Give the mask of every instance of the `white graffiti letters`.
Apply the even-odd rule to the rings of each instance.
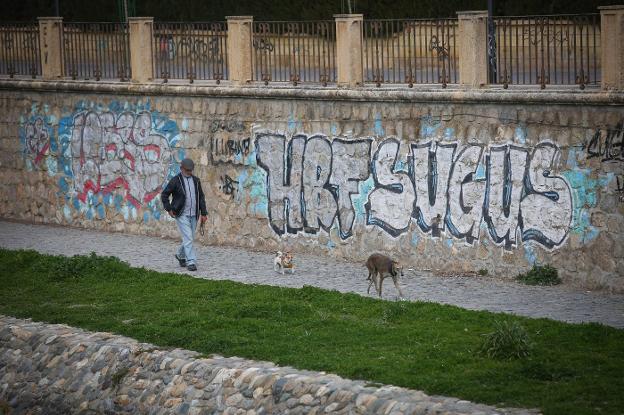
[[[296,135],[287,143],[285,135],[261,134],[256,137],[257,164],[267,172],[267,186],[270,225],[279,234],[300,232],[315,233],[321,228],[328,232],[338,217],[340,237],[345,239],[351,236],[356,217],[352,196],[358,193],[358,184],[372,176],[373,187],[366,186],[367,197],[365,207],[366,224],[380,227],[394,238],[408,231],[411,221],[415,221],[422,232],[437,236],[444,232],[469,244],[479,239],[482,221],[491,239],[506,249],[518,247],[518,237],[525,241],[534,241],[549,249],[561,246],[569,233],[573,211],[571,190],[564,178],[553,173],[558,161],[559,149],[553,143],[540,143],[532,151],[513,145],[486,146],[479,144],[461,146],[457,143],[441,143],[433,141],[410,145],[406,163],[400,159],[401,142],[393,137],[380,142],[371,160],[371,139],[348,140],[336,138],[331,141],[325,137]]]
[[[323,137],[316,136],[308,139],[306,143],[303,164],[303,203],[305,214],[305,228],[307,232],[314,233],[322,226],[325,230],[329,230],[336,214],[337,205],[334,196],[328,186],[328,181],[331,170],[331,165],[332,151],[330,141]]]
[[[483,146],[477,145],[469,145],[460,151],[452,167],[448,189],[448,199],[449,209],[447,219],[447,226],[450,233],[458,239],[465,239],[467,243],[472,244],[479,236],[479,232],[482,215],[482,209],[485,196],[485,177],[479,179],[477,175],[484,150]]]
[[[408,174],[403,172],[395,172],[395,168],[399,149],[399,142],[394,139],[388,139],[381,143],[373,159],[372,167],[376,188],[370,193],[367,205],[367,223],[377,225],[381,227],[393,236],[397,236],[408,229],[415,199],[414,189]]]
[[[328,232],[338,215],[341,238],[346,238],[351,235],[351,231],[355,218],[355,211],[350,196],[357,193],[358,183],[369,176],[369,168],[370,140],[354,140],[348,141],[337,139],[331,142],[325,137],[321,136],[306,137],[301,135],[294,136],[288,144],[289,151],[285,153],[286,139],[283,135],[265,134],[258,134],[256,139],[257,164],[267,172],[267,194],[269,201],[269,214],[271,226],[277,234],[294,233],[303,230],[309,233],[315,233],[321,228]]]
[[[162,135],[151,132],[152,121],[151,114],[145,111],[137,114],[128,112],[122,113],[117,118],[113,112],[98,113],[89,111],[78,113],[74,118],[70,147],[74,185],[80,199],[84,201],[88,192],[109,192],[116,188],[125,188],[128,200],[136,206],[149,202],[160,193],[162,184],[165,180],[172,155],[167,141]]]
[[[269,202],[269,213],[271,225],[275,232],[279,234],[285,233],[285,226],[291,234],[303,228],[303,222],[301,202],[303,151],[305,147],[305,136],[295,136],[288,144],[288,154],[285,154],[286,141],[283,135],[261,134],[256,138],[257,159],[258,165],[267,171],[267,190]]]
[[[541,143],[534,149],[529,168],[529,181],[526,195],[520,203],[523,221],[523,240],[534,240],[549,248],[562,244],[567,234],[568,227],[572,219],[572,205],[571,190],[563,178],[551,175],[551,170],[556,163],[559,151],[555,146],[549,143]],[[539,210],[534,208],[540,206]]]
[[[447,191],[447,186],[453,161],[456,144],[439,145],[435,142],[429,142],[423,145],[412,145],[412,169],[417,197],[416,204],[417,208],[416,213],[417,222],[422,230],[426,232],[432,229],[432,225],[437,222],[437,218],[443,218],[446,212],[448,196]],[[443,229],[445,224],[440,223],[438,228]]]
[[[353,140],[346,141],[337,138],[332,141],[332,169],[330,179],[330,185],[337,190],[338,198],[338,217],[341,237],[345,239],[351,235],[351,231],[355,218],[355,211],[352,204],[351,195],[358,194],[358,186],[359,182],[367,179],[369,175],[369,159],[371,144],[371,139]]]
[[[508,249],[517,245],[516,236],[519,220],[520,199],[522,195],[523,181],[526,172],[527,156],[527,151],[522,148],[507,146],[492,147],[487,158],[487,185],[485,218],[491,237],[496,243],[503,244]]]

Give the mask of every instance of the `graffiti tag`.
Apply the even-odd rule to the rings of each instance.
[[[73,117],[73,125],[70,142],[71,163],[74,180],[74,186],[80,200],[84,202],[89,191],[95,193],[110,193],[113,189],[122,188],[126,190],[126,198],[136,207],[148,203],[160,193],[162,184],[166,177],[172,157],[170,147],[165,137],[152,131],[152,118],[150,112],[124,112],[120,113],[85,111],[77,114]]]
[[[552,173],[561,151],[551,142],[543,142],[531,149],[510,145],[487,146],[478,144],[464,145],[438,142],[410,143],[406,162],[399,159],[400,141],[391,137],[380,143],[371,159],[372,139],[346,140],[321,136],[294,135],[288,142],[283,134],[257,134],[255,142],[257,163],[267,174],[267,194],[270,226],[279,235],[298,232],[315,233],[322,229],[328,232],[336,219],[341,239],[352,236],[356,211],[352,196],[359,193],[358,184],[372,176],[373,184],[365,206],[366,224],[378,226],[394,238],[406,232],[413,220],[424,233],[435,235],[444,232],[471,245],[478,240],[482,221],[491,239],[508,250],[518,246],[518,241],[534,241],[547,248],[560,247],[567,237],[572,219],[572,196],[570,187],[564,178]]]

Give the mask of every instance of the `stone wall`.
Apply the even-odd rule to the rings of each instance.
[[[61,325],[51,325],[0,316],[0,409],[10,409],[12,414],[29,413],[62,414],[75,413],[128,414],[272,414],[313,414],[317,413],[356,414],[417,414],[432,413],[459,414],[534,414],[538,412],[518,409],[500,409],[453,398],[429,396],[421,392],[390,386],[368,386],[365,382],[347,380],[334,375],[275,366],[271,363],[216,356],[198,358],[198,353],[182,350],[160,350],[152,345],[138,342],[129,338],[103,333],[91,333]]]
[[[235,245],[261,250],[309,251],[361,261],[374,251],[386,252],[413,268],[447,272],[473,272],[483,269],[500,278],[511,278],[535,264],[553,264],[568,284],[624,292],[624,261],[623,94],[560,91],[368,90],[217,87],[21,81],[0,81],[0,198],[0,217],[177,238],[176,223],[163,213],[158,194],[166,180],[177,173],[182,157],[193,157],[207,196],[209,222],[201,243]]]

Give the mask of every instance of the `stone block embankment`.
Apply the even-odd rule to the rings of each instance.
[[[235,357],[220,357],[200,358],[198,353],[181,349],[165,350],[126,337],[105,333],[92,333],[63,325],[54,325],[0,316],[0,403],[10,407],[11,413],[34,413],[57,414],[75,413],[132,414],[207,414],[218,413],[235,414],[294,413],[429,414],[529,414],[535,412],[519,409],[499,409],[458,399],[427,395],[422,392],[391,386],[373,387],[362,381],[352,381],[321,372],[304,371]]]

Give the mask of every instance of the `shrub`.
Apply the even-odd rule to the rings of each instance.
[[[495,329],[493,332],[485,334],[485,338],[479,350],[480,353],[490,358],[503,359],[510,359],[527,357],[530,353],[532,347],[530,339],[528,334],[522,326],[516,322],[502,321],[504,322],[497,321],[494,323]]]
[[[487,276],[488,274],[488,270],[486,269],[479,269],[478,271],[478,275],[483,276]]]
[[[559,278],[557,269],[549,265],[541,266],[534,265],[532,269],[525,274],[521,274],[516,277],[516,280],[525,284],[530,285],[536,285],[547,286],[556,285],[561,283],[561,279]]]

